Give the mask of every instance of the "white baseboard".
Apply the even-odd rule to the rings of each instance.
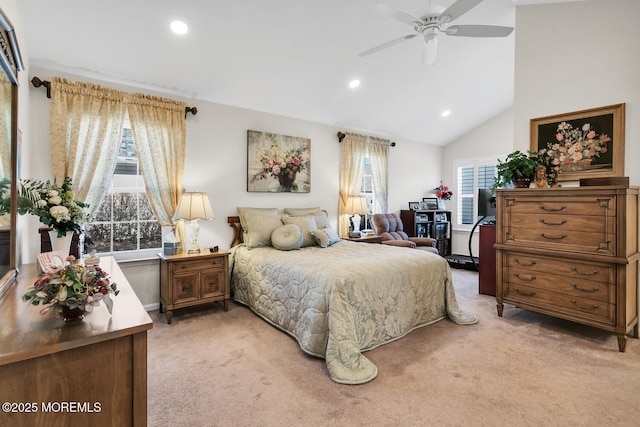
[[[152,303],[154,304],[150,304],[144,305],[145,310],[147,311],[151,311],[158,310],[160,306],[160,304],[158,303]]]

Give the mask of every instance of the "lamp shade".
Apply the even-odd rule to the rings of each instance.
[[[175,213],[173,219],[193,220],[204,219],[206,220],[214,218],[213,211],[207,194],[202,192],[184,192],[182,195]]]
[[[365,196],[353,195],[348,198],[346,206],[346,214],[356,215],[367,214],[368,212]]]

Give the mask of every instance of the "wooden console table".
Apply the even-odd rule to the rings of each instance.
[[[17,283],[12,286],[0,300],[0,376],[2,383],[0,390],[0,402],[12,404],[0,412],[0,425],[23,426],[48,425],[145,426],[147,422],[147,331],[152,328],[152,322],[115,260],[111,257],[102,257],[100,265],[117,285],[121,293],[113,298],[113,313],[109,314],[103,303],[75,324],[67,324],[52,311],[44,315],[39,314],[40,306],[29,306],[20,299],[26,287],[32,285],[37,276],[35,264],[23,266]]]

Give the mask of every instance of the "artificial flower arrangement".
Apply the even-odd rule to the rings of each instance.
[[[573,163],[589,162],[607,152],[607,144],[612,139],[606,134],[599,134],[593,129],[589,123],[585,123],[581,128],[574,128],[570,123],[562,122],[557,125],[556,142],[548,142],[546,147],[542,148],[538,151],[538,156],[548,158],[548,162],[551,167],[560,167],[569,165]]]
[[[82,226],[89,219],[85,209],[90,205],[75,199],[72,189],[72,181],[71,177],[66,177],[62,185],[58,187],[48,180],[45,182],[31,179],[21,180],[21,186],[18,198],[18,213],[22,215],[28,213],[39,217],[40,221],[57,231],[58,237],[62,237],[68,232],[82,233]]]
[[[77,314],[89,313],[103,301],[111,314],[113,305],[110,294],[117,296],[119,292],[115,283],[111,283],[107,273],[98,266],[89,266],[73,263],[75,257],[69,256],[67,265],[59,266],[49,266],[46,272],[37,279],[33,286],[29,286],[22,298],[24,302],[36,306],[41,305],[45,306],[40,310],[40,314],[45,314],[52,309],[66,317],[69,310],[75,310]]]
[[[449,187],[443,185],[442,181],[441,181],[439,186],[437,187],[433,190],[436,195],[436,197],[442,200],[450,200],[453,194]]]
[[[281,150],[274,141],[269,148],[261,148],[254,157],[254,161],[262,166],[261,170],[252,176],[251,182],[268,179],[269,175],[277,179],[286,178],[292,181],[298,172],[308,169],[309,165],[309,159],[306,152],[307,148],[304,146],[287,150]]]

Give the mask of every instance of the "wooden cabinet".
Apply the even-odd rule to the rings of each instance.
[[[634,337],[638,338],[638,267],[640,256],[638,252],[638,221],[639,199],[637,187],[613,186],[609,187],[583,187],[569,188],[497,190],[497,230],[496,239],[497,261],[497,315],[502,316],[504,303],[604,329],[616,333],[620,352],[626,351],[626,334],[633,330]]]
[[[441,256],[451,255],[451,212],[442,210],[401,210],[400,217],[405,231],[409,237],[430,237],[437,240],[437,248]]]
[[[479,275],[479,293],[492,296],[496,296],[496,253],[494,247],[496,240],[496,228],[495,224],[481,224],[479,234],[479,263],[478,267]]]
[[[41,307],[28,306],[20,299],[27,287],[33,284],[37,276],[36,264],[21,266],[19,279],[0,300],[0,376],[1,380],[0,401],[18,404],[0,412],[0,425],[10,426],[145,426],[147,422],[147,331],[152,328],[153,323],[113,257],[101,257],[100,265],[118,286],[119,294],[113,298],[113,311],[110,315],[105,305],[101,304],[79,322],[68,324],[52,311],[44,315],[39,314]]]
[[[186,254],[170,255],[158,254],[160,261],[160,312],[166,311],[167,321],[170,325],[173,314],[173,310],[222,300],[225,312],[228,307],[228,301],[230,294],[228,282],[229,268],[229,252],[221,251],[215,253],[206,252],[195,254]]]

